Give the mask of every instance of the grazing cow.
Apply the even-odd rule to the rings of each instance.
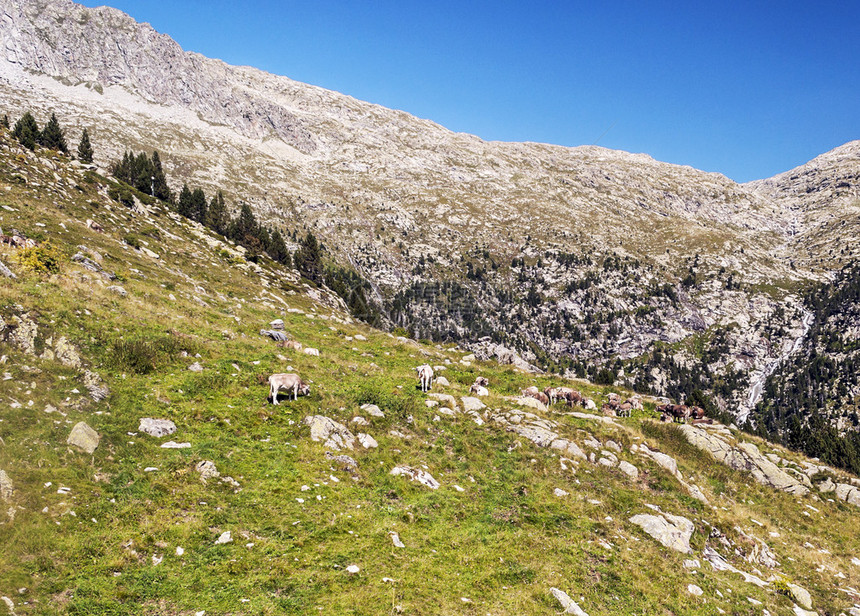
[[[434,375],[433,369],[430,365],[424,364],[416,368],[416,370],[422,392],[427,392],[431,388]]]
[[[531,386],[527,388],[522,390],[521,391],[521,395],[527,397],[534,397],[541,392],[539,390],[536,386]]]
[[[549,398],[543,392],[539,392],[535,395],[531,397],[533,397],[544,404],[545,405],[549,405]]]
[[[296,400],[299,394],[305,395],[309,395],[310,389],[308,385],[303,382],[297,374],[289,373],[272,374],[268,379],[270,390],[270,397],[273,405],[278,405],[278,392],[282,389],[292,393],[292,399]]]
[[[98,223],[90,219],[86,219],[86,226],[95,231],[99,232],[103,232],[104,230],[102,226]]]
[[[568,406],[573,406],[577,404],[585,406],[585,399],[580,392],[573,390],[569,390],[565,396]]]
[[[475,384],[484,387],[488,387],[489,383],[489,380],[485,377],[480,376],[475,379]]]
[[[673,417],[676,422],[685,423],[690,416],[690,408],[685,405],[673,405],[667,405],[667,410],[669,415]]]
[[[625,402],[618,407],[617,414],[620,417],[630,417],[633,406],[630,402]]]
[[[303,350],[303,346],[301,343],[294,340],[286,340],[279,342],[277,346],[283,348],[291,349],[299,351]]]
[[[616,412],[615,408],[608,403],[604,403],[601,408],[601,412],[606,416],[611,417],[616,417]]]
[[[558,389],[551,386],[547,386],[543,391],[543,393],[549,400],[550,404],[554,404],[559,396],[558,395]]]
[[[489,392],[487,388],[481,385],[476,382],[471,385],[469,393],[479,396],[479,397],[488,396]]]
[[[690,409],[692,419],[697,420],[704,419],[705,415],[705,410],[700,407],[695,406]]]

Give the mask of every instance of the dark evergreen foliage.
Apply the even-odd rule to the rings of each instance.
[[[15,124],[12,134],[24,147],[30,150],[34,150],[41,136],[41,132],[33,115],[28,110]]]
[[[151,158],[152,188],[152,196],[164,201],[170,201],[171,195],[162,166],[158,152],[154,151]]]
[[[55,115],[53,112],[50,118],[41,132],[38,139],[38,143],[44,147],[64,153],[68,154],[68,147],[63,132]]]
[[[91,164],[93,161],[93,157],[94,153],[87,128],[84,128],[82,134],[78,147],[77,156],[80,161],[87,164]]]

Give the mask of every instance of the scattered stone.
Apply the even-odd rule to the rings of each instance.
[[[7,501],[12,498],[13,490],[13,485],[8,475],[5,470],[0,470],[0,500]]]
[[[454,396],[448,394],[434,393],[428,393],[427,395],[431,398],[445,404],[453,409],[457,409],[458,407],[456,399]]]
[[[376,448],[378,447],[378,443],[373,437],[368,434],[364,433],[358,433],[357,437],[360,443],[365,449]]]
[[[689,569],[699,569],[701,566],[699,559],[688,559],[683,561],[684,568]]]
[[[172,434],[178,429],[173,421],[164,419],[142,418],[137,430],[154,437],[158,438]]]
[[[487,407],[479,398],[473,397],[462,397],[461,399],[464,411],[469,412],[475,411],[479,411]]]
[[[75,446],[81,449],[91,455],[99,445],[100,438],[99,434],[84,422],[79,422],[73,428],[67,440],[67,444]]]
[[[439,402],[435,400],[425,400],[425,406],[428,408],[433,408],[439,405]]]
[[[818,612],[807,610],[797,605],[793,605],[793,611],[796,616],[819,616]],[[856,615],[860,616],[860,611],[855,608],[849,608],[849,612],[852,616]]]
[[[127,297],[128,293],[122,286],[116,285],[107,286],[107,290],[112,292],[122,297]]]
[[[225,531],[216,539],[215,544],[218,545],[231,543],[233,540],[232,536],[231,531]]]
[[[275,319],[269,323],[270,327],[274,330],[283,330],[284,328],[284,321],[281,319]]]
[[[416,481],[434,490],[440,488],[440,483],[432,477],[430,473],[422,469],[408,466],[396,466],[390,473],[391,475],[408,477],[407,478],[412,481]]]
[[[6,606],[9,612],[12,616],[15,616],[14,606],[14,602],[9,598],[3,595],[0,599]]]
[[[305,354],[311,356],[319,356],[320,354],[318,349],[310,347],[306,347],[301,351]]]
[[[684,517],[661,512],[656,515],[648,514],[640,514],[630,518],[630,522],[639,526],[649,535],[666,547],[687,554],[692,553],[689,541],[695,528],[693,522]]]
[[[639,446],[640,453],[651,458],[660,466],[668,471],[674,476],[681,480],[681,476],[677,468],[677,461],[670,456],[661,452],[650,450],[644,443]]]
[[[450,385],[448,379],[442,376],[440,376],[435,379],[435,384],[442,387],[449,387]]]
[[[529,396],[522,396],[511,399],[514,403],[520,406],[531,408],[542,411],[547,411],[547,407],[543,403],[536,399]]]
[[[106,399],[110,394],[110,390],[103,382],[99,375],[89,370],[84,371],[83,381],[85,386],[89,393],[91,398],[96,402]]]
[[[809,592],[803,588],[793,583],[789,583],[788,586],[795,602],[805,609],[807,610],[811,610],[813,606],[811,597]]]
[[[746,582],[754,584],[760,587],[764,587],[769,584],[757,576],[745,572],[738,569],[726,561],[720,554],[710,547],[705,547],[702,553],[704,559],[709,562],[714,570],[719,571],[730,571],[738,574],[742,576]]]
[[[277,342],[285,342],[288,340],[288,336],[282,331],[270,330],[262,329],[258,332],[261,336],[268,337]]]
[[[340,469],[350,472],[356,472],[358,469],[357,462],[352,458],[346,455],[336,455],[327,451],[324,455],[335,463],[338,464]]]
[[[360,409],[366,411],[370,415],[374,417],[384,418],[384,414],[378,406],[374,404],[365,404],[360,407]]]
[[[189,371],[194,372],[198,372],[198,373],[203,371],[203,369],[202,365],[198,362],[193,362],[188,368]]]
[[[553,595],[559,602],[564,610],[562,614],[572,614],[575,616],[588,616],[588,614],[581,609],[570,597],[567,593],[559,589],[552,587],[550,590]]]
[[[346,567],[346,571],[351,574],[357,574],[360,570],[360,568],[356,565],[350,565]]]
[[[364,426],[369,425],[369,422],[365,418],[360,416],[356,416],[351,420],[351,424],[352,423],[359,426]]]
[[[626,461],[620,461],[618,468],[627,475],[633,479],[637,479],[639,474],[637,467]]]
[[[325,446],[335,450],[347,449],[352,450],[355,444],[355,436],[343,425],[327,417],[319,415],[305,417],[304,424],[310,427],[311,439],[318,442],[323,441]]]
[[[621,453],[622,449],[620,445],[614,441],[612,440],[608,440],[605,444],[605,448],[612,450],[617,453]]]
[[[180,443],[173,441],[169,441],[164,443],[159,447],[169,449],[182,449],[191,447],[191,443],[187,442]]]
[[[394,546],[400,548],[405,548],[405,546],[400,539],[398,533],[394,531],[391,531],[388,533],[391,538]]]
[[[360,334],[356,334],[354,337],[355,340],[360,341],[366,341],[367,339],[364,335]]]
[[[569,496],[569,492],[566,491],[559,488],[555,488],[554,491],[554,495],[557,497],[564,497]]]
[[[214,462],[207,460],[202,460],[196,464],[195,470],[200,474],[200,478],[203,483],[206,483],[208,479],[211,479],[220,477],[220,472],[218,471]]]
[[[4,264],[0,262],[0,275],[9,278],[14,279],[18,277]]]
[[[835,491],[835,495],[837,499],[847,502],[856,506],[860,506],[860,489],[848,484],[836,484]]]

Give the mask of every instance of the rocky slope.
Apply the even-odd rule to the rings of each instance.
[[[849,144],[795,172],[763,182],[739,185],[720,175],[655,161],[651,157],[593,147],[567,148],[542,144],[487,142],[399,112],[246,67],[235,67],[184,51],[168,37],[111,8],[87,9],[70,1],[0,0],[1,95],[12,114],[33,108],[40,120],[53,110],[78,131],[87,125],[96,144],[96,161],[105,166],[127,149],[159,150],[175,190],[183,180],[250,202],[260,216],[285,229],[311,230],[370,281],[392,324],[416,336],[463,340],[482,352],[481,337],[540,366],[594,377],[602,367],[621,382],[676,396],[703,388],[721,409],[743,416],[755,402],[756,387],[805,330],[798,289],[824,279],[833,266],[854,256],[857,144]]]
[[[630,417],[619,418],[519,396],[525,386],[574,386],[599,407],[614,396],[634,393],[481,361],[454,344],[423,344],[354,322],[337,300],[267,258],[247,263],[240,248],[139,192],[129,206],[113,198],[117,182],[49,150],[26,151],[0,126],[0,228],[14,238],[0,246],[0,416],[0,615],[100,614],[185,616],[189,614],[517,614],[584,613],[590,616],[768,614],[855,616],[860,610],[860,479],[724,425],[706,422],[677,427],[659,422],[652,397],[638,395]],[[275,406],[266,400],[270,373],[297,373],[311,391]],[[425,395],[416,385],[415,365],[429,362],[439,376]],[[488,395],[469,395],[477,376],[488,379]],[[287,341],[279,345],[267,332],[279,332]]]

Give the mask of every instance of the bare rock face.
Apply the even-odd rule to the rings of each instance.
[[[73,428],[67,440],[68,444],[79,448],[88,454],[92,454],[98,446],[100,441],[100,435],[85,422],[79,422]]]
[[[680,428],[690,443],[709,453],[718,461],[736,470],[748,471],[757,482],[784,491],[799,495],[805,495],[810,491],[803,481],[778,466],[760,452],[756,446],[751,443],[737,443],[730,434],[718,434],[686,424]]]

